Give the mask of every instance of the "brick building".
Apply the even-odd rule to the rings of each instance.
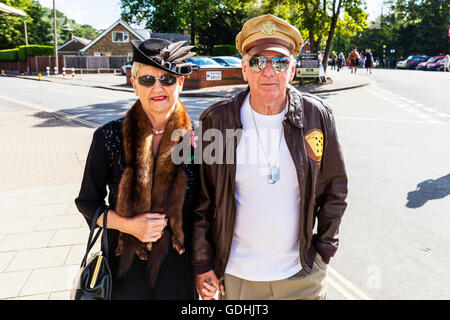
[[[70,37],[69,41],[68,41],[59,47],[58,48],[58,53],[61,55],[74,55],[79,56],[80,54],[80,50],[87,46],[92,40],[85,39],[80,37],[73,36],[71,33]]]
[[[88,56],[132,56],[132,51],[131,40],[139,40],[143,41],[150,38],[150,30],[146,29],[137,29],[133,28],[125,22],[119,19],[107,29],[102,32],[99,36],[79,51],[81,55]]]

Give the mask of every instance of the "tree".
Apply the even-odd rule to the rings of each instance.
[[[245,21],[247,8],[252,9],[248,6],[252,1],[246,0],[244,1],[232,0],[122,0],[120,3],[122,11],[121,18],[128,23],[134,23],[142,25],[154,32],[182,33],[186,26],[190,32],[190,41],[192,45],[196,45],[198,39],[200,42],[199,47],[208,52],[212,51],[212,44],[215,38],[216,44],[227,44],[218,42],[225,41],[234,44],[234,37],[231,41],[231,37],[237,34],[236,30],[241,27]],[[249,11],[253,13],[254,9]]]
[[[0,0],[0,2],[23,11],[29,15],[25,18],[19,18],[7,16],[0,17],[0,49],[14,48],[25,44],[24,21],[27,23],[28,39],[29,44],[53,45],[53,13],[52,9],[46,8],[41,6],[37,0]],[[72,31],[74,35],[82,37],[91,40],[98,36],[99,32],[94,28],[89,25],[79,25],[73,20],[68,18],[60,11],[56,10],[57,22],[57,30],[58,46],[64,43],[68,40],[69,34]]]
[[[397,40],[397,44],[400,48],[400,50],[408,54],[421,53],[431,55],[435,55],[448,53],[449,49],[449,43],[448,30],[450,19],[450,0],[390,0],[388,3],[391,9],[396,22]]]
[[[395,52],[390,58],[405,57],[416,54],[426,54],[431,56],[449,53],[449,44],[448,29],[450,18],[450,0],[390,0],[385,3],[387,3],[389,10],[383,17],[378,17],[377,23],[380,27],[377,29],[368,29],[362,32],[357,36],[352,38],[351,42],[357,46],[369,48],[374,48],[374,55],[383,56],[383,45],[386,45],[386,52],[389,57],[390,50],[395,48]]]
[[[346,23],[356,25],[357,28],[364,28],[366,23],[367,15],[364,11],[365,9],[365,0],[269,0],[266,9],[266,13],[272,13],[283,18],[288,21],[299,29],[304,37],[309,40],[312,51],[318,51],[325,42],[325,50],[322,62],[326,70],[328,61],[328,57],[337,26],[341,26]]]
[[[8,16],[0,16],[0,49],[14,48],[25,44],[24,20],[27,23],[28,39],[29,44],[47,44],[51,38],[49,37],[51,33],[51,26],[52,25],[40,19],[43,13],[43,8],[37,1],[29,0],[0,0],[0,2],[12,7],[16,8],[25,12],[29,16],[21,18]]]

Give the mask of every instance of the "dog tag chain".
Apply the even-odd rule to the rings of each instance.
[[[268,173],[266,178],[267,183],[272,184],[276,183],[280,178],[280,169],[278,166],[274,165],[272,166],[270,162],[269,158],[266,153],[265,149],[260,138],[259,132],[254,114],[253,108],[250,107],[252,114],[253,119],[257,134],[258,140],[260,144],[268,164],[269,173]],[[275,164],[277,162],[278,162],[280,151],[281,142],[283,134],[283,129],[281,129],[280,139],[279,142],[278,151]]]

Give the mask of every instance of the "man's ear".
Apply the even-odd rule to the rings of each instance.
[[[247,66],[243,58],[241,61],[242,73],[244,81],[248,82],[247,76],[246,71],[247,73]]]
[[[291,73],[290,77],[289,82],[292,82],[295,76],[296,66],[296,64],[292,64],[294,65],[291,67]]]

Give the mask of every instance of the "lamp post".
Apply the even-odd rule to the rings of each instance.
[[[24,25],[25,41],[25,45],[28,46],[28,41],[27,26],[25,19],[24,21]]]
[[[54,37],[54,46],[55,60],[55,64],[56,70],[60,71],[59,70],[58,59],[57,40],[56,20],[56,13],[55,4],[55,0],[53,0],[53,19]]]

